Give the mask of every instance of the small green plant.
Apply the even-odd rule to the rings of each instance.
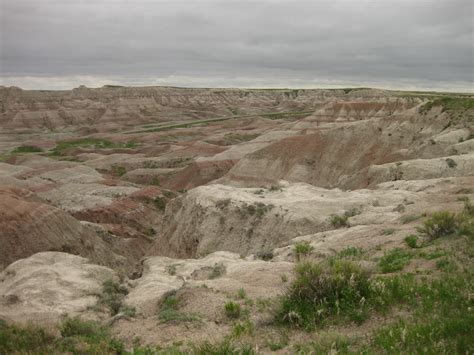
[[[424,221],[422,226],[418,228],[418,232],[432,240],[442,237],[448,236],[452,234],[456,231],[458,221],[455,214],[447,211],[439,211],[432,214],[430,218],[429,218]]]
[[[378,265],[382,273],[388,273],[398,271],[403,269],[410,261],[412,256],[409,252],[399,248],[395,248],[384,253],[383,257],[379,260]]]
[[[288,276],[286,274],[282,274],[281,277],[282,282],[285,283],[288,281]]]
[[[226,302],[224,306],[225,315],[229,318],[234,319],[238,319],[241,315],[241,309],[240,305],[232,301],[228,301],[230,302]]]
[[[384,235],[390,235],[394,233],[395,231],[395,229],[393,228],[387,228],[389,229],[384,229],[383,232]]]
[[[178,264],[171,264],[173,265],[168,265],[166,268],[166,269],[168,273],[169,274],[173,276],[176,275],[177,267],[178,266],[180,265]]]
[[[247,295],[245,289],[241,288],[239,288],[237,292],[237,297],[240,299],[246,299],[247,297]]]
[[[449,168],[453,168],[457,167],[457,165],[456,161],[451,158],[447,158],[446,161],[447,164]]]
[[[336,228],[348,227],[348,219],[349,217],[345,215],[342,215],[332,214],[329,220],[332,226]]]
[[[40,152],[44,151],[39,147],[30,145],[23,145],[18,147],[17,147],[11,152],[14,153],[31,153]]]
[[[409,246],[411,248],[416,248],[419,246],[417,245],[418,237],[415,235],[411,234],[411,235],[406,236],[404,240],[408,247]]]
[[[293,248],[297,260],[300,260],[300,258],[310,255],[314,249],[314,248],[308,241],[304,241],[302,242],[296,243]]]

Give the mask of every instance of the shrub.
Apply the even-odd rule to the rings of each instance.
[[[329,220],[332,226],[336,228],[348,227],[348,219],[349,217],[345,215],[342,215],[332,214]]]
[[[382,273],[387,273],[402,270],[404,266],[408,264],[411,258],[411,254],[406,251],[399,248],[395,248],[384,253],[384,256],[379,260],[378,265]]]
[[[431,240],[446,236],[453,234],[456,230],[457,224],[457,219],[455,214],[447,211],[440,211],[432,214],[431,217],[424,221],[422,227],[418,228],[418,231],[422,234],[426,236]]]
[[[456,160],[455,162],[452,158],[448,158],[447,157],[446,162],[449,168],[455,168],[457,165]]]
[[[336,316],[349,318],[356,321],[361,321],[365,316],[365,302],[370,296],[370,287],[369,274],[350,262],[341,260],[336,260],[327,266],[323,264],[310,263],[308,262],[299,264],[295,267],[296,277],[287,294],[282,298],[277,315],[277,322],[304,328],[310,330],[325,323],[328,318]]]
[[[411,235],[406,236],[404,240],[408,247],[409,246],[411,248],[416,248],[418,247],[417,244],[418,237],[415,235],[411,234]]]
[[[266,251],[260,251],[256,253],[256,257],[262,260],[267,261],[273,259],[274,256],[273,251],[269,250],[264,250]]]
[[[234,302],[230,301],[226,303],[225,303],[224,307],[225,315],[229,318],[236,319],[240,317],[241,313],[241,309],[240,305]]]
[[[303,241],[305,242],[296,243],[293,248],[296,256],[296,259],[299,260],[302,256],[306,256],[310,255],[314,248],[308,241]]]

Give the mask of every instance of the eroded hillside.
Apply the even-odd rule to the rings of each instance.
[[[368,89],[321,90],[260,90],[102,87],[98,89],[79,88],[69,91],[32,91],[1,87],[0,92],[0,245],[0,326],[5,339],[15,342],[18,324],[30,322],[60,330],[16,351],[65,352],[80,348],[87,352],[174,351],[201,353],[293,353],[358,352],[418,352],[424,346],[441,353],[465,353],[474,349],[465,334],[439,324],[462,324],[461,329],[472,330],[474,322],[468,294],[472,292],[474,168],[474,99],[468,95],[393,92]],[[442,304],[434,313],[422,298],[433,297]],[[443,300],[439,280],[457,295]],[[98,339],[77,333],[79,328],[102,334]],[[425,334],[418,324],[438,329],[435,335]],[[16,350],[0,342],[0,354]],[[23,330],[32,340],[40,329]],[[401,332],[414,338],[402,339]]]

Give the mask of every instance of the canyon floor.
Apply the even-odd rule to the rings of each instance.
[[[0,87],[0,354],[21,353],[247,354],[392,353],[474,353],[474,277],[474,100],[473,95],[390,91],[372,89],[296,90],[190,89],[166,87],[105,87],[94,89],[81,87],[68,91],[29,91],[14,87]]]

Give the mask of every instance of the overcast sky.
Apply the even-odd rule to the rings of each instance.
[[[473,2],[469,0],[324,0],[317,1],[279,0],[228,1],[224,0],[165,0],[0,0],[0,85],[14,85],[27,88],[69,89],[83,84],[92,87],[108,84],[137,85],[168,85],[202,87],[324,87],[363,86],[393,88],[474,91],[473,24]]]

